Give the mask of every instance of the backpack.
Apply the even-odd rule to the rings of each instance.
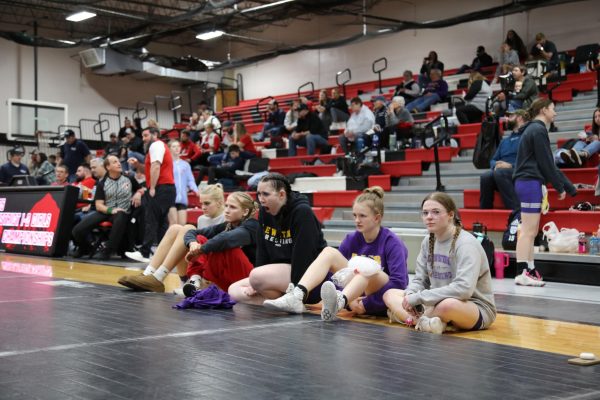
[[[502,246],[504,250],[516,250],[517,238],[518,229],[521,222],[521,216],[519,210],[515,210],[510,213],[507,223],[507,226],[503,234],[502,241]]]
[[[487,235],[487,228],[483,227],[485,228],[485,232],[471,232],[472,235],[479,241],[485,252],[490,270],[494,268],[495,258],[495,247],[493,241],[491,241]]]
[[[477,138],[477,142],[473,154],[473,164],[478,169],[490,169],[490,161],[495,153],[500,141],[499,134],[499,129],[498,122],[495,118],[491,117],[482,122],[481,130]]]

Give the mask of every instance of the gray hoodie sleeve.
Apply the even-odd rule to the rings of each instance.
[[[408,295],[407,300],[413,306],[420,304],[428,306],[434,306],[446,298],[452,298],[465,301],[471,298],[476,288],[482,262],[481,257],[481,253],[474,243],[468,243],[457,244],[456,253],[456,274],[451,283],[445,286],[433,289],[426,289]]]
[[[410,294],[414,293],[419,292],[430,287],[430,282],[428,273],[427,268],[428,240],[429,236],[426,236],[421,245],[421,250],[416,260],[415,276],[410,282],[404,294]]]

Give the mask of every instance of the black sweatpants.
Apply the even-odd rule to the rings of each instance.
[[[106,221],[110,221],[112,225],[106,247],[110,252],[116,252],[120,247],[122,245],[130,215],[124,212],[120,212],[110,215],[98,212],[94,212],[83,218],[73,229],[72,234],[75,244],[85,250],[90,250],[90,243],[88,243],[87,237],[92,230],[102,222]]]
[[[159,243],[168,228],[168,212],[170,208],[175,206],[176,190],[174,185],[157,185],[155,189],[155,196],[151,197],[148,190],[144,195],[144,199],[145,217],[144,221],[145,225],[145,231],[143,244],[141,250],[142,255],[146,257],[150,255],[151,248],[155,243]]]

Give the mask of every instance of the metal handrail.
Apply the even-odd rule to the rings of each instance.
[[[336,73],[336,78],[335,78],[337,86],[342,86],[344,97],[346,97],[346,83],[348,83],[351,79],[352,78],[351,74],[351,70],[348,68],[345,69]],[[339,79],[342,74],[347,73],[348,77],[346,80],[340,83]]]
[[[309,95],[311,98],[314,94],[315,90],[315,86],[313,82],[311,81],[309,81],[298,87],[297,91],[298,97],[301,97],[301,93],[303,88],[307,86],[310,86],[311,88]]]
[[[257,114],[261,115],[260,109],[260,105],[266,100],[272,100],[276,99],[272,96],[268,96],[258,100],[255,107],[256,111]],[[265,114],[263,116],[263,121],[266,121],[266,110],[261,114]]]
[[[381,72],[382,72],[388,68],[388,61],[386,57],[381,57],[373,62],[372,67],[372,69],[373,73],[378,74],[378,78],[379,92],[381,94],[383,93],[382,89]],[[384,62],[383,66],[381,68],[377,69],[376,68],[377,64],[383,61]]]
[[[438,145],[445,140],[447,140],[449,135],[447,129],[448,125],[448,121],[447,117],[443,113],[433,120],[426,124],[423,131],[421,140],[423,144],[424,148],[428,150],[433,148],[434,152],[434,158],[436,173],[436,191],[441,192],[445,192],[445,187],[441,181],[441,175],[440,171],[439,158]],[[434,124],[440,120],[444,120],[444,124],[440,124],[441,129],[441,133],[439,133],[437,138],[428,146],[425,139],[425,133],[427,129],[433,127]]]
[[[103,145],[104,141],[102,133],[103,133],[102,128],[102,123],[105,122],[108,124],[107,120],[102,121],[97,119],[89,119],[83,118],[79,120],[79,125],[80,135],[82,130],[81,126],[82,122],[96,122],[93,126],[93,130],[95,135],[100,135],[100,140]]]

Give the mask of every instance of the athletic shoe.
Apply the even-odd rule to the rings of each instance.
[[[127,279],[129,286],[137,290],[164,293],[165,289],[163,282],[158,281],[153,275],[145,275],[141,274],[143,275],[131,276]]]
[[[148,263],[150,262],[150,258],[146,257],[144,257],[140,251],[134,251],[132,252],[125,252],[125,256],[132,260],[144,263]]]
[[[439,317],[433,317],[421,316],[418,320],[415,326],[415,329],[420,331],[437,334],[442,334],[445,330],[447,324],[442,321]]]
[[[130,282],[130,278],[131,278],[135,275],[125,275],[127,276],[122,276],[118,281],[119,284],[129,288],[132,289],[137,290],[137,287],[133,286],[132,282],[131,284]],[[141,273],[140,276],[142,275]]]
[[[564,164],[566,168],[571,168],[575,165],[575,161],[570,152],[571,151],[563,151],[560,153],[560,157]]]
[[[518,285],[526,286],[541,287],[545,285],[545,283],[542,278],[538,272],[534,270],[534,274],[531,274],[528,270],[524,269],[523,272],[515,277],[515,283]]]
[[[344,308],[344,298],[342,293],[336,289],[335,285],[331,281],[327,281],[322,284],[321,290],[321,296],[323,304],[321,313],[321,317],[323,321],[332,321],[337,319],[337,314],[340,310]]]
[[[389,323],[398,323],[404,325],[410,326],[414,326],[416,324],[415,323],[412,317],[408,317],[406,321],[401,320],[398,316],[395,315],[392,311],[388,309],[387,311],[387,315],[389,320]]]
[[[182,292],[185,297],[193,297],[197,290],[201,290],[209,286],[210,282],[199,276],[194,276],[187,281],[181,288]]]
[[[579,153],[579,152],[572,148],[569,151],[571,157],[574,161],[575,166],[577,167],[581,167],[583,164],[583,162]]]
[[[264,307],[270,310],[279,311],[285,312],[293,314],[300,314],[305,311],[305,307],[303,303],[304,293],[301,289],[296,287],[291,283],[290,283],[286,292],[283,296],[273,300],[265,300],[263,303]]]

